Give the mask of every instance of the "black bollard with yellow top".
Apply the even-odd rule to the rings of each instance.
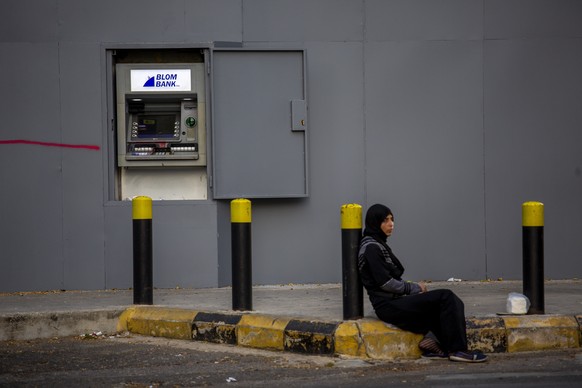
[[[346,204],[341,207],[342,251],[342,280],[343,302],[343,317],[345,320],[358,319],[363,317],[363,287],[359,276],[357,260],[362,228],[362,207],[357,204]]]
[[[132,201],[133,235],[133,284],[134,304],[153,305],[153,279],[152,226],[152,199],[145,196],[137,196]]]
[[[252,310],[252,248],[251,241],[251,202],[247,199],[236,199],[231,201],[231,237],[232,263],[232,300],[233,310]]]
[[[531,304],[527,314],[545,314],[544,291],[544,205],[539,202],[526,202],[522,204],[523,264],[523,294],[529,298]]]

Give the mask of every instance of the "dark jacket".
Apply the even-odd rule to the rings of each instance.
[[[393,253],[387,244],[382,244],[372,237],[366,236],[361,240],[358,256],[358,267],[361,280],[366,289],[373,307],[377,310],[385,306],[389,300],[406,295],[416,294],[421,292],[420,286],[415,283],[403,281],[402,276],[404,272],[403,266]]]

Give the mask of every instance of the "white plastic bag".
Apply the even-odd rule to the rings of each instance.
[[[516,292],[512,292],[508,294],[507,303],[507,314],[526,314],[528,311],[530,306],[530,302],[528,298],[524,295]]]

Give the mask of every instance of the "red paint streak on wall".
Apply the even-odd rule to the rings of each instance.
[[[25,140],[0,140],[0,144],[23,144],[36,145],[52,147],[59,147],[68,148],[83,149],[96,150],[96,151],[100,150],[100,146],[90,145],[83,145],[69,144],[59,143],[45,142]]]

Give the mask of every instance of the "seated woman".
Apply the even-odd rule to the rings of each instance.
[[[358,254],[358,266],[361,279],[377,316],[383,321],[394,325],[404,330],[425,335],[419,346],[425,357],[436,358],[448,358],[453,361],[472,362],[486,362],[487,356],[479,352],[470,352],[467,347],[466,326],[463,303],[451,290],[443,289],[428,291],[426,284],[403,281],[404,268],[387,244],[386,239],[392,234],[394,226],[394,217],[392,211],[384,205],[376,204],[368,209],[365,220],[365,227]]]

